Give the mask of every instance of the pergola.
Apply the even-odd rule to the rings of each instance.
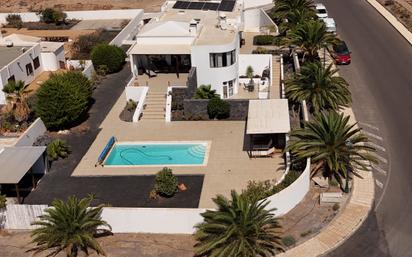
[[[0,153],[0,184],[14,184],[15,186],[16,193],[19,203],[21,202],[19,184],[23,177],[27,174],[32,174],[32,185],[34,189],[36,185],[33,174],[36,165],[44,169],[43,172],[46,173],[47,171],[47,166],[45,153],[46,147],[44,146],[22,146],[20,147],[5,147]],[[38,162],[40,158],[42,158],[42,162]]]
[[[274,147],[269,136],[265,138],[269,138],[266,142],[263,140],[267,135],[280,134],[287,134],[290,130],[290,124],[288,103],[288,99],[266,99],[264,100],[250,100],[248,113],[246,134],[250,136],[250,155],[254,155],[254,152],[261,156],[267,156],[274,152]],[[258,138],[261,139],[259,143],[256,142]]]

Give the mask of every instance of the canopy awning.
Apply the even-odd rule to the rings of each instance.
[[[249,106],[247,124],[247,134],[264,134],[287,133],[290,131],[290,124],[288,104],[288,99],[267,99],[265,100],[249,100]]]
[[[174,45],[166,44],[136,44],[129,50],[129,54],[146,55],[151,55],[149,54],[158,55],[173,55],[186,54],[190,55],[191,53],[191,45],[185,44]]]
[[[23,147],[5,147],[1,153],[0,151],[0,184],[18,184],[23,177],[43,154],[47,148],[44,146],[25,146]]]

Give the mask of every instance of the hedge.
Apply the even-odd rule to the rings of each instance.
[[[125,62],[126,55],[124,51],[120,48],[116,46],[107,44],[99,44],[93,48],[91,54],[91,58],[94,66],[97,71],[101,67],[107,67],[108,73],[112,73],[117,72],[121,70]]]

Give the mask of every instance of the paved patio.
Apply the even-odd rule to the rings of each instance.
[[[249,141],[245,137],[245,121],[187,121],[166,123],[162,121],[156,121],[142,120],[138,123],[131,123],[120,121],[119,115],[125,105],[125,96],[123,92],[101,126],[101,131],[71,176],[104,176],[147,175],[154,174],[162,168],[158,167],[95,167],[98,156],[111,136],[116,136],[119,141],[209,141],[211,145],[210,153],[207,166],[173,167],[173,172],[180,175],[205,174],[199,207],[202,208],[215,207],[211,199],[218,194],[229,195],[230,190],[234,189],[239,191],[244,188],[249,180],[265,180],[279,179],[284,171],[284,161],[280,153],[271,158],[250,159],[244,150]]]

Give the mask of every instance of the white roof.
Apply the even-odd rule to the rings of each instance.
[[[284,133],[288,133],[290,130],[290,124],[288,104],[288,99],[268,99],[264,100],[249,100],[249,106],[247,122],[247,134],[265,134]]]
[[[162,44],[136,44],[127,52],[130,54],[139,54],[143,55],[148,54],[148,55],[153,54],[160,54],[164,55],[169,54],[191,54],[191,45],[185,44],[174,45]]]
[[[0,44],[5,44],[8,42],[13,42],[13,45],[16,46],[32,46],[41,41],[41,38],[37,37],[30,36],[26,35],[18,34],[12,34],[7,36],[6,36],[1,39],[0,40]]]
[[[143,29],[139,32],[138,37],[154,37],[159,36],[163,37],[184,36],[190,36],[190,32],[189,29],[190,25],[188,22],[174,21],[160,21],[158,22],[148,23],[147,25],[143,27]]]
[[[44,52],[55,52],[59,49],[64,46],[64,43],[54,42],[47,42],[41,41],[43,42],[40,42],[41,51]]]
[[[326,27],[334,27],[336,24],[333,18],[322,18],[322,21],[325,23]]]
[[[46,148],[45,146],[38,146],[34,147],[30,146],[23,147],[5,147],[0,154],[0,167],[7,167],[0,170],[0,184],[17,184],[30,169],[40,157],[45,152]]]

